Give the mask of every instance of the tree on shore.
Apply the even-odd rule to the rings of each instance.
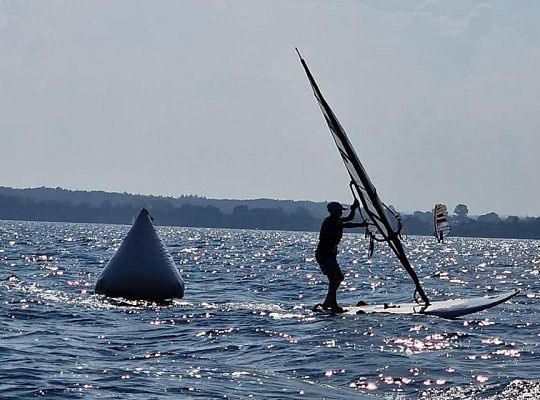
[[[486,214],[478,216],[477,221],[481,223],[499,223],[501,220],[497,213],[493,212],[491,212]]]
[[[454,213],[457,217],[458,222],[459,221],[463,221],[467,219],[468,217],[468,211],[469,213],[468,207],[464,204],[459,204],[455,207],[454,212]]]

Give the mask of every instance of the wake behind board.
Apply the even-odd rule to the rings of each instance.
[[[384,304],[376,305],[366,305],[343,307],[347,310],[341,314],[352,315],[367,313],[413,314],[419,314],[430,315],[448,319],[453,319],[490,308],[507,301],[519,293],[519,289],[514,291],[506,292],[500,294],[481,297],[476,297],[465,299],[460,299],[441,301],[434,301],[428,307],[415,303]],[[322,310],[314,312],[329,314],[329,311]]]

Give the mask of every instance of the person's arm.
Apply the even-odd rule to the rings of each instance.
[[[350,207],[350,212],[348,216],[341,218],[341,222],[344,223],[346,223],[353,220],[355,216],[355,212],[356,210],[359,206],[359,201],[356,199],[355,198],[351,206]],[[347,228],[346,224],[343,225]]]

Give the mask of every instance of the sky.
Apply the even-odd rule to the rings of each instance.
[[[0,0],[0,185],[20,188],[42,186],[174,196],[193,194],[213,198],[264,198],[351,202],[347,174],[293,48],[298,46],[325,96],[341,122],[383,201],[403,211],[431,210],[435,202],[443,202],[452,210],[459,202],[467,205],[471,214],[540,215],[540,79],[540,2],[533,0],[514,1],[288,0],[215,0],[16,1]]]

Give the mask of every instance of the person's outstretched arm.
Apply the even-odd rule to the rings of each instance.
[[[350,212],[348,216],[341,218],[341,222],[343,222],[345,223],[354,219],[356,210],[359,206],[359,201],[356,199],[355,198],[351,206],[350,207]]]

